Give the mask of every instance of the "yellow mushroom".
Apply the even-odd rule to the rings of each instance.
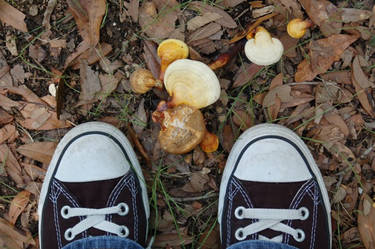
[[[219,145],[219,141],[218,137],[214,134],[207,131],[206,132],[202,141],[200,144],[201,149],[205,152],[208,153],[209,153],[213,152],[217,150]]]
[[[161,70],[159,79],[163,81],[164,75],[164,74],[169,64],[170,64],[176,60],[180,59],[184,59],[188,57],[189,53],[189,49],[188,47],[183,41],[175,39],[167,39],[160,43],[157,50],[157,53],[161,60]]]
[[[288,23],[287,27],[287,31],[289,35],[293,38],[299,39],[300,38],[304,36],[308,28],[312,26],[312,22],[309,20],[308,19],[304,20],[297,18],[295,18]]]
[[[275,63],[279,61],[284,51],[282,43],[278,39],[271,37],[271,34],[263,27],[259,26],[256,30],[254,38],[248,40],[245,45],[245,53],[248,59],[252,62],[258,65],[270,65]]]
[[[133,72],[130,78],[130,83],[132,90],[136,93],[142,94],[145,93],[154,87],[162,88],[162,84],[160,80],[155,79],[150,71],[146,69],[140,68]]]

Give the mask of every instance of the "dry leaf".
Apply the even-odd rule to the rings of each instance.
[[[8,124],[6,125],[0,129],[0,144],[11,138],[17,137],[18,133],[14,125]]]
[[[45,58],[47,54],[46,53],[44,49],[39,45],[33,45],[33,44],[29,46],[29,56],[38,62],[42,62]]]
[[[262,103],[264,107],[269,107],[275,104],[276,95],[278,97],[279,97],[282,103],[287,103],[294,99],[293,98],[291,95],[291,87],[287,85],[282,85],[274,88],[269,91],[264,98],[263,103]]]
[[[353,8],[341,8],[342,14],[342,20],[344,23],[348,23],[357,22],[363,21],[370,18],[372,14],[372,12],[368,10],[359,9]]]
[[[242,2],[246,2],[246,0],[223,0],[222,3],[225,8],[232,8],[242,3]]]
[[[361,239],[366,249],[374,249],[375,247],[375,205],[373,201],[367,194],[363,194],[359,205],[358,220],[358,227],[360,234]]]
[[[225,125],[223,129],[222,137],[221,140],[220,144],[221,144],[225,151],[230,152],[232,147],[234,143],[234,135],[232,129],[230,125]]]
[[[4,0],[0,0],[0,19],[2,22],[7,24],[23,32],[28,32],[28,30],[25,22],[24,21],[25,15],[21,12],[9,4]]]
[[[190,46],[192,42],[195,41],[207,38],[215,34],[221,30],[221,26],[219,24],[215,23],[211,23],[207,25],[198,29],[191,34],[188,39],[188,43]],[[196,44],[192,46],[196,46],[198,44]]]
[[[6,36],[6,46],[10,53],[14,56],[18,56],[18,52],[16,42],[16,37],[12,36],[14,35],[8,34]]]
[[[22,186],[24,185],[24,181],[22,177],[21,167],[20,166],[17,160],[12,153],[7,145],[3,144],[1,145],[0,146],[0,160],[2,164],[5,162],[5,169],[7,173],[11,178],[14,182],[15,181],[18,186]]]
[[[35,247],[35,242],[29,232],[25,233],[16,229],[16,228],[7,221],[4,219],[0,218],[0,245],[5,242],[5,246],[11,246],[8,248],[12,249],[17,249],[12,246],[16,244],[17,244],[17,248],[21,249],[26,248],[30,245],[34,245]],[[8,241],[9,240],[13,241],[10,245]],[[1,247],[3,248],[7,248],[8,247]],[[1,239],[4,238],[6,239]]]
[[[164,39],[168,37],[175,29],[175,23],[176,23],[179,11],[179,3],[175,0],[155,0],[151,2],[145,1],[140,8],[139,13],[139,24],[144,32],[151,38],[156,39]]]
[[[102,43],[98,44],[94,50],[87,50],[80,55],[76,58],[71,61],[72,68],[76,70],[80,68],[80,63],[81,59],[83,59],[87,60],[89,66],[95,63],[106,56],[112,51],[112,47],[110,44],[106,43]],[[68,58],[67,61],[68,63]]]
[[[128,8],[127,14],[130,15],[134,23],[138,21],[139,11],[139,0],[130,0],[129,4],[127,6],[127,10]],[[125,1],[124,4],[126,3]]]
[[[96,101],[96,94],[101,91],[101,86],[99,78],[98,73],[94,71],[89,67],[87,61],[82,59],[80,69],[80,76],[81,92],[79,96],[79,103],[77,103],[77,106],[92,103]]]
[[[243,66],[241,66],[240,70],[238,70],[234,78],[235,80],[232,87],[234,88],[245,85],[247,83],[251,80],[253,79],[253,77],[264,67],[251,63],[253,64],[244,63]]]
[[[100,74],[99,77],[102,89],[101,91],[97,93],[97,97],[101,100],[106,98],[108,96],[116,89],[121,78],[118,73],[114,75],[108,74]]]
[[[26,207],[29,202],[30,194],[30,192],[23,190],[16,195],[11,202],[8,213],[8,219],[10,223],[14,225],[16,222],[19,216],[23,211]]]
[[[216,13],[223,17],[215,21],[217,23],[224,27],[233,29],[237,27],[236,23],[233,19],[228,13],[221,9],[210,5],[205,4],[207,3],[196,1],[192,1],[188,6],[188,8],[192,9],[199,12],[200,13],[209,13],[207,12]]]
[[[342,24],[341,11],[334,4],[327,0],[299,0],[305,10],[310,18],[316,25],[320,26],[320,31],[327,37],[333,34],[338,34],[341,32]]]
[[[134,130],[137,134],[139,137],[140,135],[147,125],[147,120],[148,120],[144,105],[145,100],[143,97],[142,99],[135,114],[134,113],[132,121]]]
[[[68,0],[69,9],[73,16],[77,25],[79,32],[83,39],[85,41],[89,44],[92,49],[98,44],[100,35],[100,27],[106,8],[106,0]]]
[[[154,242],[152,247],[163,248],[179,247],[182,245],[186,245],[190,244],[194,241],[194,237],[191,236],[181,231],[177,233],[178,232],[174,231],[172,232],[168,232],[159,234],[157,235]]]
[[[303,18],[303,12],[302,12],[300,4],[296,1],[298,0],[280,0],[280,3],[284,6],[291,12],[293,17],[298,18]]]
[[[13,120],[13,116],[7,113],[7,112],[0,108],[0,125],[3,125],[8,123],[12,121]],[[0,99],[0,104],[1,102],[1,97]]]
[[[208,13],[203,13],[203,15],[201,16],[197,16],[193,18],[187,22],[187,27],[188,31],[193,31],[211,22],[219,19],[222,18],[221,15],[217,14],[218,13],[206,12]]]
[[[43,163],[48,165],[52,157],[57,145],[55,142],[34,142],[34,143],[22,145],[17,148],[17,152],[18,152],[23,155],[32,159]]]
[[[7,90],[8,92],[22,96],[27,102],[40,104],[44,105],[45,103],[34,93],[24,85],[17,87],[0,87],[0,90]]]
[[[352,43],[358,39],[358,37],[349,35],[337,34],[339,35],[333,35],[327,38],[321,39],[316,41],[312,41],[310,45],[309,59],[303,60],[298,66],[297,71],[295,75],[295,79],[297,82],[310,81],[314,79],[316,75],[326,72],[331,66],[334,62],[340,59],[341,55],[348,46]]]
[[[371,117],[375,117],[375,113],[373,108],[371,104],[370,105],[369,97],[371,97],[370,93],[371,91],[370,87],[373,86],[373,83],[369,81],[367,77],[364,74],[359,64],[358,56],[354,59],[352,69],[353,69],[352,76],[352,82],[355,88],[357,96],[361,104],[364,109]]]
[[[337,83],[346,84],[351,84],[351,75],[352,75],[351,71],[338,71],[334,72],[329,72],[319,76],[326,81],[333,81]]]
[[[207,228],[201,236],[200,235],[199,242],[199,248],[204,249],[219,249],[220,247],[220,227],[218,223],[216,223],[215,228],[212,229],[212,225],[208,226]]]
[[[190,180],[182,189],[187,192],[190,192],[195,193],[204,191],[206,189],[206,185],[209,181],[209,176],[200,172],[195,172],[193,173],[192,174]]]
[[[43,180],[45,176],[46,172],[46,170],[42,168],[32,164],[24,163],[21,162],[22,167],[23,167],[26,172],[30,177],[32,180],[41,179]]]
[[[160,70],[160,59],[157,54],[157,46],[154,42],[146,40],[145,39],[143,48],[144,50],[143,57],[146,63],[148,69],[152,72],[153,76],[157,79],[159,78]]]
[[[297,39],[292,38],[288,33],[283,33],[280,38],[280,40],[282,43],[284,47],[284,55],[290,58],[293,58],[297,56],[297,50],[296,52],[297,45],[299,40]]]
[[[269,5],[271,6],[266,6],[262,8],[254,9],[252,12],[252,16],[254,19],[258,18],[262,16],[264,16],[273,12],[275,8],[273,5]]]
[[[237,110],[233,111],[233,122],[243,131],[249,128],[253,125],[253,121],[251,115],[245,111],[243,110]]]
[[[345,135],[346,138],[349,134],[349,129],[347,125],[340,115],[334,112],[330,112],[326,114],[325,113],[324,117],[329,123],[336,126],[340,128],[341,132]]]

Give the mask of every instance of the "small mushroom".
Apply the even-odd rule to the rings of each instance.
[[[185,105],[180,105],[173,108],[165,109],[165,102],[162,101],[159,105],[157,110],[152,114],[153,121],[160,123],[161,127],[159,135],[159,141],[162,148],[169,153],[178,154],[186,153],[194,149],[203,140],[206,130],[206,129],[202,113],[198,109]]]
[[[157,53],[161,60],[161,70],[159,79],[163,81],[165,71],[169,65],[170,64],[176,60],[180,59],[184,59],[188,57],[189,53],[189,49],[187,45],[182,41],[175,39],[167,39],[160,43],[157,50]]]
[[[245,53],[248,59],[254,63],[258,65],[262,65],[264,66],[273,64],[279,61],[283,53],[283,46],[280,40],[271,37],[270,33],[266,29],[262,27],[257,27],[254,38],[248,40],[245,46]]]
[[[219,141],[218,137],[214,134],[207,131],[206,132],[202,141],[200,144],[201,149],[205,152],[208,153],[209,153],[213,152],[217,150],[219,145]]]
[[[312,22],[309,20],[308,19],[304,20],[297,18],[295,18],[288,23],[287,27],[287,31],[289,35],[293,38],[299,39],[300,38],[304,36],[308,28],[312,26]]]
[[[176,106],[181,104],[185,104],[199,109],[207,106],[218,100],[220,96],[220,83],[214,72],[205,64],[201,62],[187,59],[180,59],[170,64],[165,73],[164,81],[164,85],[167,91],[172,98],[168,104],[171,106]]]
[[[163,87],[161,81],[155,79],[150,71],[146,69],[140,68],[133,72],[130,78],[130,83],[132,90],[136,93],[142,94],[145,93],[154,87],[162,88]]]

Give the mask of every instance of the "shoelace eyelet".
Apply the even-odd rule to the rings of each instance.
[[[129,208],[127,204],[125,203],[119,203],[117,207],[119,208],[119,210],[118,215],[123,216],[127,215],[129,211]]]
[[[69,214],[70,208],[69,206],[63,206],[61,210],[61,216],[65,219],[66,219],[70,218]]]
[[[129,229],[125,226],[121,226],[119,231],[118,236],[123,237],[128,237],[129,233]]]
[[[235,217],[238,219],[243,219],[243,216],[245,208],[242,206],[240,206],[236,208],[235,213]]]
[[[236,239],[241,241],[242,240],[246,239],[245,238],[244,231],[243,233],[243,228],[240,228],[236,230],[235,235]]]
[[[65,239],[68,241],[70,241],[74,239],[75,235],[74,236],[71,228],[70,228],[66,230],[64,234]]]
[[[304,241],[305,237],[305,235],[304,231],[300,229],[296,229],[297,235],[292,237],[294,238],[294,240],[298,241],[296,242],[300,242]]]
[[[309,211],[306,207],[302,207],[300,208],[299,209],[299,210],[301,214],[301,220],[306,220],[309,216]]]

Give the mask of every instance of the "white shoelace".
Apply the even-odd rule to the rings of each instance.
[[[238,219],[258,219],[258,222],[255,222],[245,227],[237,229],[235,233],[236,240],[244,240],[248,236],[262,231],[268,229],[285,233],[292,235],[294,239],[298,242],[302,242],[305,238],[305,234],[303,230],[299,229],[295,229],[281,222],[284,220],[306,220],[309,216],[309,212],[306,207],[302,207],[298,209],[273,209],[251,208],[245,208],[241,206],[236,208],[235,213],[235,217]],[[259,240],[265,240],[277,242],[281,243],[283,236],[281,235],[272,238],[268,238],[259,234]]]
[[[62,207],[61,214],[64,219],[68,219],[73,217],[86,216],[86,218],[81,221],[77,224],[71,228],[67,229],[64,234],[65,240],[69,241],[73,240],[75,236],[83,232],[92,227],[107,232],[115,234],[121,237],[127,237],[129,234],[129,229],[125,226],[118,225],[114,223],[105,220],[105,216],[111,214],[117,214],[121,216],[127,215],[129,211],[129,206],[125,203],[120,203],[116,206],[98,209],[86,208],[79,208],[67,206]]]

